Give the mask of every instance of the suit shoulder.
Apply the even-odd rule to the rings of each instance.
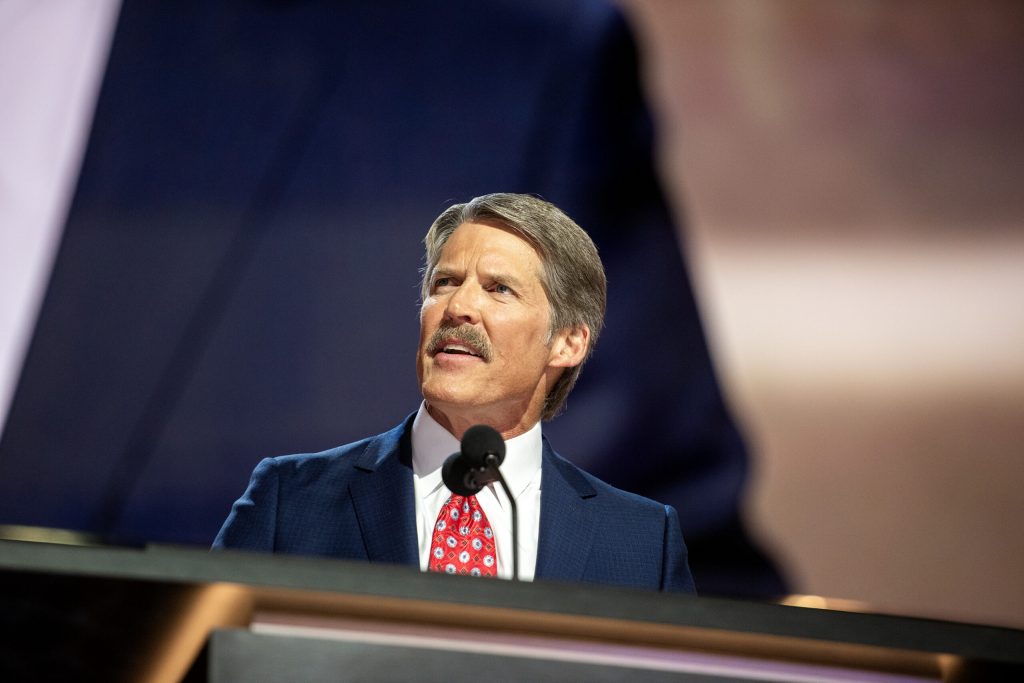
[[[325,467],[340,461],[356,459],[364,452],[369,443],[378,437],[368,437],[360,440],[321,451],[310,453],[299,453],[276,456],[268,458],[276,467],[290,469],[300,469],[306,467]]]
[[[594,497],[600,502],[618,507],[624,506],[664,516],[666,506],[649,498],[618,488],[587,472],[569,461],[552,450],[551,455],[553,464],[566,479],[572,485],[585,497]]]
[[[402,439],[412,421],[406,420],[402,424],[387,432],[319,452],[293,454],[267,458],[261,466],[275,469],[282,479],[303,481],[310,480],[322,480],[329,477],[345,476],[354,469],[374,470],[389,458],[398,456]]]

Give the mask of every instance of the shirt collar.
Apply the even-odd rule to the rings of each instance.
[[[460,449],[460,442],[429,414],[424,400],[420,406],[412,425],[412,457],[413,471],[427,486],[424,494],[436,491],[438,486],[442,486],[441,468],[446,458]],[[501,472],[514,497],[518,497],[535,477],[541,468],[542,452],[543,447],[541,423],[539,421],[526,432],[506,441],[506,456],[501,468]]]

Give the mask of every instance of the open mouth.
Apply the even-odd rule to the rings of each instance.
[[[467,326],[463,326],[458,328],[444,327],[435,330],[426,347],[428,354],[435,358],[446,358],[454,360],[458,358],[468,360],[476,358],[488,363],[491,359],[491,351],[486,337],[479,331]]]
[[[473,348],[463,344],[453,343],[445,343],[434,353],[437,354],[466,355],[480,358],[482,355]]]

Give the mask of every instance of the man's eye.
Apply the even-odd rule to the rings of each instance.
[[[494,292],[501,294],[512,294],[513,290],[506,285],[498,283],[494,285]]]
[[[447,277],[439,277],[434,282],[434,288],[444,287],[450,284],[451,279]]]

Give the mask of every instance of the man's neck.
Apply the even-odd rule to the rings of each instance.
[[[484,424],[493,428],[501,434],[503,440],[507,441],[528,431],[540,421],[540,416],[533,411],[505,416],[497,416],[483,412],[471,413],[460,411],[444,410],[427,402],[427,411],[433,419],[456,438],[461,441],[463,435],[470,427],[480,424]]]

